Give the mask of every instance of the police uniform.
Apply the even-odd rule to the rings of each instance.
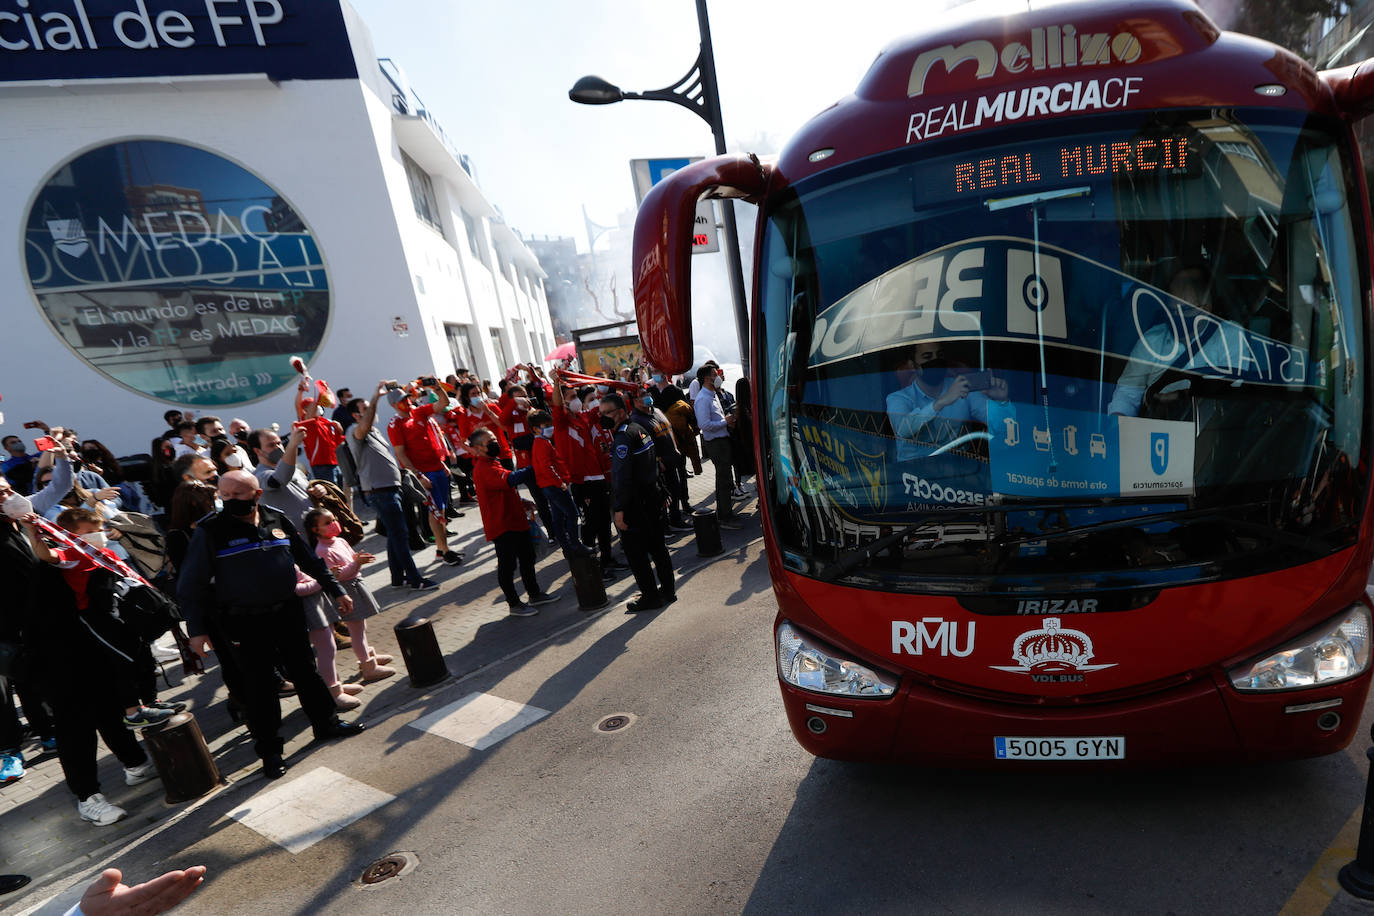
[[[653,440],[641,425],[631,422],[620,425],[615,431],[611,451],[611,464],[614,512],[623,513],[627,530],[620,534],[627,559],[640,590],[644,605],[651,609],[675,599],[675,586],[672,562],[665,543],[657,482],[658,464]]]
[[[275,663],[280,662],[295,685],[299,701],[310,720],[317,738],[344,736],[362,727],[339,722],[334,701],[318,672],[309,638],[302,603],[295,591],[297,566],[320,583],[326,593],[336,598],[346,594],[322,560],[318,558],[283,514],[259,503],[257,524],[221,511],[197,524],[178,578],[178,599],[191,636],[206,635],[206,618],[211,618],[228,645],[214,644],[217,651],[230,653],[241,671],[248,724],[258,754],[267,766],[280,760],[284,743],[278,734],[281,719]]]

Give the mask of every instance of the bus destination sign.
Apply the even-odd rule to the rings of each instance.
[[[1047,171],[1051,179],[1076,179],[1107,175],[1153,172],[1184,174],[1188,172],[1191,162],[1188,137],[1148,138],[1063,146],[1055,150],[1008,152],[997,156],[954,162],[952,176],[954,193],[978,192],[1001,188],[1036,184],[1044,180]]]

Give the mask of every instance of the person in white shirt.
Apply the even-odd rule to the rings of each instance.
[[[918,343],[913,352],[913,381],[886,397],[887,413],[897,441],[896,461],[900,463],[928,457],[942,445],[947,444],[944,430],[928,429],[937,419],[962,423],[973,421],[987,425],[989,401],[1006,402],[1009,388],[1004,379],[992,377],[985,392],[973,390],[967,374],[950,375],[940,342],[932,340]]]
[[[722,528],[737,529],[741,527],[734,514],[731,495],[734,484],[730,432],[735,422],[734,416],[724,414],[715,390],[719,382],[717,369],[708,363],[698,370],[699,389],[693,400],[694,413],[702,436],[704,451],[714,467],[717,520]]]

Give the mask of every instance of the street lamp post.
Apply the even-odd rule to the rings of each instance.
[[[695,0],[700,33],[700,49],[698,57],[686,74],[670,86],[641,93],[627,92],[599,77],[586,76],[578,80],[568,94],[572,101],[584,104],[610,104],[624,100],[653,100],[673,102],[691,110],[710,125],[718,156],[727,153],[707,10],[705,0]],[[748,306],[732,200],[719,200],[722,211],[726,253],[743,375],[748,378],[750,366]]]

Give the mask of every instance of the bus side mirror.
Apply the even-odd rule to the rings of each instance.
[[[1321,79],[1331,90],[1338,111],[1344,116],[1352,120],[1358,120],[1374,113],[1374,57],[1357,64],[1338,69],[1322,71],[1319,75]]]
[[[757,204],[764,198],[772,171],[752,155],[724,155],[693,163],[664,178],[649,191],[639,209],[635,225],[632,266],[635,304],[642,346],[649,363],[669,373],[681,373],[693,365],[693,337],[691,319],[691,261],[697,201],[703,196],[714,198],[741,198]]]

